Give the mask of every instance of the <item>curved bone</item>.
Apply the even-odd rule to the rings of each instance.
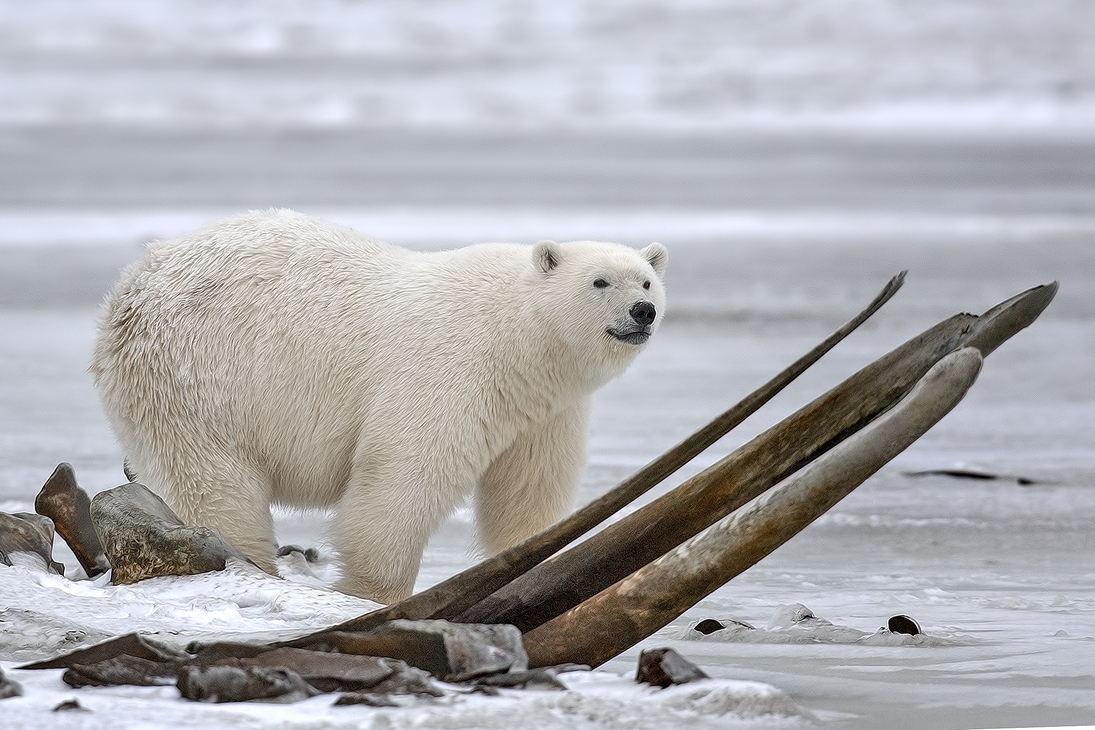
[[[967,347],[946,356],[929,370],[908,395],[891,410],[782,483],[648,565],[590,599],[526,634],[523,639],[531,666],[543,666],[574,661],[596,667],[649,636],[735,576],[760,560],[816,519],[923,434],[958,403],[975,380],[983,361],[979,350]],[[726,467],[711,467],[712,478],[727,478]]]
[[[364,631],[395,618],[452,618],[540,563],[627,505],[672,474],[756,411],[882,307],[903,285],[906,271],[892,277],[868,306],[810,351],[738,403],[602,496],[539,534],[397,604],[351,620],[331,630]]]
[[[92,523],[90,509],[91,500],[85,491],[79,487],[72,466],[66,462],[61,462],[45,483],[34,502],[36,512],[53,520],[56,530],[70,547],[89,578],[93,578],[106,572],[111,567],[107,559],[101,542]]]
[[[558,615],[657,558],[782,480],[866,425],[905,394],[940,358],[969,343],[988,353],[1009,337],[1031,323],[1051,301],[1058,287],[1056,283],[1027,290],[980,315],[960,314],[940,323],[871,364],[715,464],[719,471],[707,470],[589,538],[581,544],[542,563],[457,617],[457,621],[514,624],[526,632]]]

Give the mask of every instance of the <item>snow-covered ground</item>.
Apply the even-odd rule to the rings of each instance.
[[[968,398],[927,436],[806,531],[642,645],[672,645],[718,679],[762,682],[771,688],[714,683],[716,693],[659,695],[611,677],[633,673],[638,647],[577,684],[573,698],[535,693],[496,700],[463,697],[404,710],[330,708],[317,698],[294,708],[192,708],[168,689],[67,690],[56,672],[9,672],[27,688],[27,696],[0,706],[20,726],[32,727],[60,700],[75,696],[96,714],[61,720],[83,727],[141,727],[155,719],[246,727],[276,715],[288,727],[368,726],[491,727],[539,726],[642,727],[697,720],[717,726],[798,726],[806,714],[831,727],[976,727],[1089,723],[1095,685],[1095,548],[1090,527],[1095,516],[1095,393],[1085,376],[1095,365],[1095,256],[1084,234],[1010,243],[977,238],[890,246],[827,240],[742,242],[735,246],[684,239],[670,243],[673,261],[669,283],[674,314],[627,376],[605,388],[598,401],[581,501],[595,496],[702,423],[804,351],[868,299],[891,272],[911,268],[906,288],[870,322],[762,411],[683,471],[692,473],[906,338],[954,311],[982,309],[1029,285],[1060,278],[1061,293],[1042,318],[991,356]],[[0,650],[4,668],[87,641],[135,629],[180,642],[214,635],[272,637],[302,632],[363,612],[369,605],[321,589],[337,567],[327,562],[317,575],[286,565],[297,580],[290,583],[243,574],[220,574],[119,587],[47,577],[23,567],[1,568]],[[94,308],[85,304],[63,308],[10,308],[0,312],[0,510],[30,510],[33,496],[56,462],[71,460],[89,492],[120,484],[120,455],[102,418],[84,365],[93,333]],[[418,585],[423,588],[475,561],[470,516],[461,511],[431,541]],[[326,548],[323,515],[278,512],[281,540]],[[705,617],[742,619],[763,630],[731,640],[692,641],[686,626]],[[848,631],[820,628],[791,636],[767,628],[783,607],[797,603]],[[963,466],[1034,478],[1036,485],[905,476],[904,471]],[[862,640],[899,612],[915,617],[932,640],[895,645]],[[110,262],[124,254],[90,247]]]
[[[322,728],[709,727],[957,728],[1095,723],[1095,243],[1095,19],[1091,2],[979,0],[772,2],[261,2],[0,2],[0,512],[26,511],[56,463],[69,460],[90,493],[121,483],[121,459],[86,372],[98,299],[148,238],[170,236],[241,208],[292,205],[403,245],[434,248],[491,240],[598,238],[669,246],[669,319],[630,371],[598,396],[580,502],[600,494],[774,374],[864,305],[892,273],[909,268],[907,285],[880,313],[749,421],[668,481],[674,485],[912,335],[958,310],[979,311],[1029,286],[1059,279],[1061,292],[1040,320],[991,355],[967,399],[925,437],[808,529],[647,641],[592,674],[566,674],[570,692],[451,697],[398,709],[330,706],[330,695],[294,705],[205,706],[183,702],[173,688],[69,689],[56,671],[22,672],[17,664],[106,636],[140,629],[177,642],[212,636],[270,638],[313,630],[367,610],[368,604],[325,590],[336,570],[321,514],[276,512],[281,541],[322,548],[319,567],[283,562],[291,582],[236,571],[117,587],[0,565],[0,667],[25,687],[26,697],[0,701],[0,727],[144,728],[169,726]],[[672,645],[716,680],[661,693],[630,683],[639,648]],[[417,586],[429,586],[477,560],[469,511],[446,522],[428,548]],[[904,472],[960,466],[1031,478],[1035,484],[907,476]],[[898,612],[916,618],[929,638],[905,643],[870,638]],[[697,640],[688,625],[705,617],[740,619],[758,629]],[[796,603],[831,623],[787,629],[783,619]],[[50,713],[73,696],[91,713]],[[78,579],[75,560],[59,542],[58,556]]]

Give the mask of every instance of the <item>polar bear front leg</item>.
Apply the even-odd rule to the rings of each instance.
[[[492,463],[481,480],[476,493],[477,525],[481,542],[489,554],[495,554],[536,534],[560,519],[572,508],[574,495],[586,458],[591,399],[586,399],[573,407],[561,411],[535,428],[522,433],[511,446]]]
[[[411,594],[419,569],[424,549],[431,535],[452,510],[461,497],[459,490],[443,482],[440,475],[427,472],[421,466],[429,462],[418,456],[395,461],[385,458],[375,458],[370,461],[387,464],[384,468],[355,466],[343,497],[340,501],[335,522],[335,542],[343,563],[344,573],[336,588],[342,592],[388,604],[404,599]]]

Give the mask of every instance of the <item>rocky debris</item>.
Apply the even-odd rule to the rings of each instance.
[[[132,685],[139,686],[158,686],[175,684],[180,665],[176,662],[160,662],[128,655],[123,655],[91,664],[75,664],[64,672],[61,679],[71,687]]]
[[[304,648],[338,651],[342,653],[396,658],[429,672],[443,681],[458,682],[486,675],[509,671],[522,671],[528,669],[528,660],[522,644],[520,631],[515,626],[504,624],[461,624],[440,620],[424,620],[414,621],[398,619],[386,623],[367,633],[331,632],[318,637]]]
[[[276,552],[276,557],[284,557],[294,553],[298,553],[302,555],[307,563],[315,563],[319,561],[319,551],[314,547],[310,547],[306,549],[294,544],[290,545],[280,546]]]
[[[182,696],[188,700],[217,703],[256,700],[290,703],[321,694],[294,671],[279,667],[253,666],[240,667],[225,665],[204,666],[193,665],[181,667],[176,685]]]
[[[661,648],[642,651],[640,655],[636,681],[664,688],[671,685],[682,684],[697,680],[710,678],[702,670],[671,648]]]
[[[257,656],[271,650],[270,645],[257,644],[245,642],[221,642],[205,643],[197,641],[192,641],[186,647],[187,653],[195,655],[201,664],[216,664],[232,658],[243,659]]]
[[[274,682],[268,692],[279,692],[277,701],[290,702],[320,693],[345,692],[351,697],[341,704],[372,704],[376,706],[395,706],[394,702],[385,698],[391,695],[409,695],[434,698],[445,694],[428,672],[412,667],[397,659],[323,652],[283,647],[248,658],[221,657],[213,664],[204,663],[208,653],[199,654],[191,663],[179,669],[179,682],[183,682],[183,672],[193,675],[192,669],[234,668],[246,674],[247,682],[240,673],[228,673],[203,680],[199,686],[218,695],[217,702],[269,699],[261,679],[254,676],[252,670],[279,670],[291,677],[298,677],[310,686],[312,693],[307,695],[293,694],[291,685]],[[184,697],[195,700],[204,698],[188,695],[184,690]]]
[[[52,709],[53,712],[64,712],[68,711],[89,712],[91,711],[84,707],[74,698],[72,699],[68,699],[61,702]]]
[[[17,682],[5,676],[1,668],[0,671],[0,700],[12,697],[19,696],[23,694],[22,686]]]
[[[41,557],[47,569],[60,575],[64,575],[64,566],[52,559],[54,532],[54,523],[47,517],[30,513],[0,513],[0,563],[12,566],[11,556],[18,553],[27,553]]]
[[[587,665],[573,664],[563,664],[554,666],[489,675],[475,680],[474,687],[478,689],[514,688],[519,689],[534,688],[539,689],[564,690],[568,688],[556,678],[558,674],[571,671],[587,671],[591,668]]]
[[[400,670],[368,691],[378,695],[412,695],[418,697],[442,697],[445,693],[436,683],[432,675],[427,671],[411,666],[403,666]]]
[[[96,495],[91,504],[91,518],[113,570],[112,581],[115,585],[133,583],[149,577],[176,575],[190,575],[224,569],[229,559],[250,563],[246,557],[229,543],[217,530],[206,527],[192,527],[185,525],[159,497],[139,483],[132,482]]]
[[[896,615],[888,618],[887,629],[893,633],[899,633],[914,636],[920,635],[922,632],[917,622],[907,615]]]
[[[21,667],[23,669],[41,669],[70,668],[76,665],[90,665],[126,655],[160,663],[170,663],[181,664],[189,661],[191,656],[140,634],[132,633],[57,657],[32,663]]]
[[[291,670],[299,675],[312,686],[321,692],[356,691],[373,688],[393,676],[406,670],[406,663],[396,659],[322,652],[291,648],[280,648],[246,659],[239,660],[241,665],[259,667],[278,667]]]
[[[343,705],[362,704],[379,707],[399,705],[390,698],[394,695],[408,695],[420,698],[441,698],[446,694],[435,682],[432,676],[428,672],[404,664],[402,668],[374,687],[361,691],[345,693],[336,700],[335,705]]]
[[[102,544],[91,520],[90,506],[91,501],[86,492],[78,486],[72,465],[63,462],[57,466],[36,497],[34,506],[37,513],[51,519],[57,531],[73,551],[88,577],[94,577],[106,572],[111,567],[104,552]]]
[[[360,705],[364,705],[374,707],[397,707],[400,705],[392,699],[389,695],[377,694],[370,691],[362,691],[342,694],[334,703],[335,706]]]

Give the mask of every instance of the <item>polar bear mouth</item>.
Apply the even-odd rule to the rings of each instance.
[[[607,328],[607,333],[618,341],[633,345],[640,345],[645,343],[651,336],[651,332],[646,328],[642,328],[635,330],[625,332],[616,330],[612,328]]]

